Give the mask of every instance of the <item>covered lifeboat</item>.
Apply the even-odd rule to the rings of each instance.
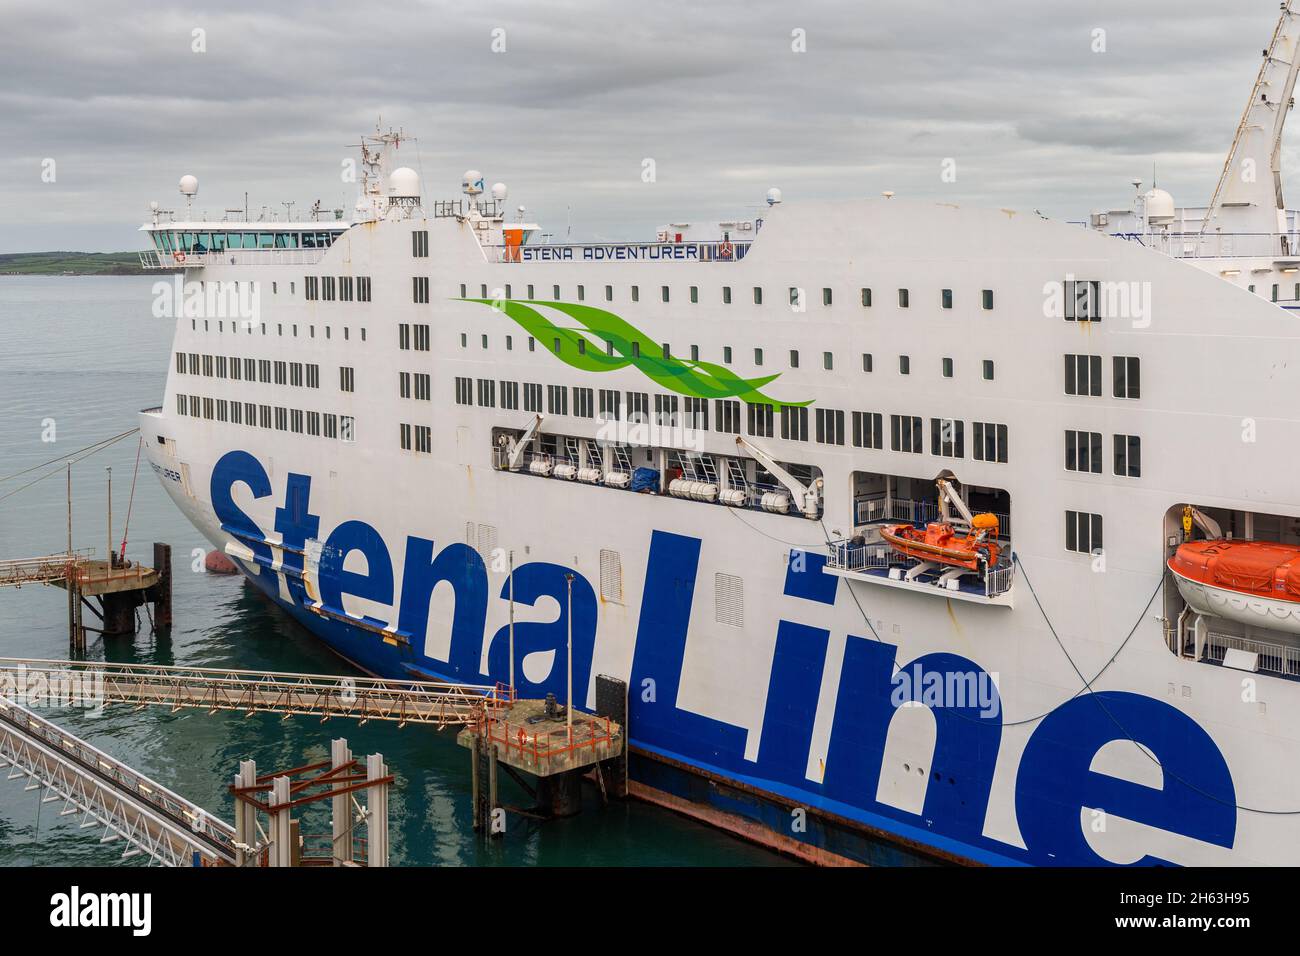
[[[1183,543],[1167,563],[1185,602],[1196,612],[1249,625],[1300,634],[1300,547],[1273,542],[1217,539]]]

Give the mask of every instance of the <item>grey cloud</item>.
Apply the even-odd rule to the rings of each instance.
[[[64,0],[41,7],[0,1],[0,209],[0,249],[131,248],[150,199],[172,205],[182,172],[201,178],[200,205],[212,214],[244,203],[282,213],[283,200],[350,207],[354,196],[337,175],[348,146],[379,117],[420,137],[413,154],[430,195],[449,195],[471,165],[511,185],[511,199],[558,233],[571,217],[575,235],[643,236],[668,219],[721,217],[757,205],[768,185],[781,185],[788,200],[898,194],[1042,211],[1068,219],[1128,199],[1128,181],[1158,166],[1161,182],[1187,204],[1206,201],[1277,13],[1275,0],[1243,0],[1227,12],[1218,0],[1097,1],[1065,5],[1012,0],[893,2],[505,2],[490,4],[321,0],[306,5],[228,0],[217,6],[116,7],[91,0]],[[48,156],[58,163],[58,182],[41,183],[40,164]],[[957,182],[942,183],[939,170],[947,157],[957,161]],[[206,29],[207,53],[191,53],[191,30]],[[507,53],[490,52],[491,30],[506,30]],[[641,160],[657,161],[658,182],[641,182]],[[1106,30],[1107,53],[1091,52],[1092,30]],[[807,53],[790,51],[794,29],[806,30]]]

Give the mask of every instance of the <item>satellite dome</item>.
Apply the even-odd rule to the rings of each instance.
[[[190,196],[196,195],[198,191],[198,181],[196,177],[192,175],[184,175],[179,182],[179,190],[183,195]]]
[[[498,201],[504,201],[508,194],[508,190],[507,185],[501,182],[496,182],[491,188],[491,194],[494,199]]]
[[[389,177],[389,193],[390,197],[407,198],[414,198],[419,196],[419,178],[417,173],[409,167],[400,167],[392,171]]]
[[[1144,198],[1147,221],[1151,224],[1168,224],[1173,222],[1176,217],[1175,201],[1171,194],[1163,189],[1154,188],[1145,194]]]
[[[466,171],[463,177],[463,190],[466,194],[473,195],[479,195],[483,190],[483,181],[482,174],[477,170],[472,169]]]
[[[778,204],[782,202],[782,194],[779,188],[773,187],[766,192],[766,201],[769,206]]]

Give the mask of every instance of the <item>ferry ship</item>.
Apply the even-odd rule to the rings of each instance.
[[[1300,559],[1300,489],[1293,458],[1300,441],[1300,326],[1282,303],[1299,262],[1296,216],[1282,204],[1276,152],[1296,75],[1296,16],[1286,4],[1212,202],[1180,213],[1159,189],[1081,226],[1014,211],[891,198],[788,203],[773,189],[761,217],[669,225],[645,242],[555,244],[472,170],[455,198],[427,201],[419,175],[397,162],[402,134],[381,132],[362,141],[357,208],[293,221],[210,220],[191,212],[197,181],[180,181],[189,213],[153,212],[146,264],[181,275],[156,286],[159,313],[175,315],[174,357],[162,405],[139,416],[149,461],[178,507],[266,595],[347,661],[374,675],[513,684],[523,697],[564,696],[571,665],[576,708],[592,710],[597,674],[628,681],[632,794],[816,863],[1028,865],[1300,863]]]

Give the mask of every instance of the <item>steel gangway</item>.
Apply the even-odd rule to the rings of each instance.
[[[166,866],[235,865],[260,848],[239,843],[235,828],[97,748],[34,713],[28,706],[72,706],[92,711],[111,703],[184,709],[261,713],[354,719],[435,725],[476,725],[507,712],[515,700],[510,687],[215,668],[0,657],[0,767],[9,766],[8,779],[29,778],[28,790],[43,790],[41,804],[63,800],[61,815],[82,813],[82,828],[104,826],[103,842],[125,839],[124,859],[144,853]]]
[[[168,707],[174,711],[187,708],[252,713],[275,713],[287,718],[295,715],[355,719],[363,723],[372,720],[443,727],[470,724],[510,707],[514,693],[506,686],[455,684],[426,680],[398,680],[205,667],[13,658],[0,658],[0,694],[8,688],[42,686],[55,690],[73,683],[106,704]]]
[[[0,763],[9,767],[8,780],[28,778],[27,790],[43,790],[41,804],[63,801],[60,817],[81,813],[81,829],[103,826],[102,842],[125,840],[123,859],[143,853],[165,866],[232,865],[236,864],[235,829],[172,791],[6,697],[0,696]]]

